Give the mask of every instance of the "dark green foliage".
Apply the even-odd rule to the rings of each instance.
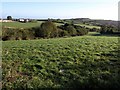
[[[96,28],[92,28],[88,31],[93,32],[99,32],[100,30]]]
[[[77,36],[86,35],[88,33],[88,29],[84,27],[73,25],[75,24],[69,24],[67,23],[63,25],[57,27],[51,20],[47,21],[41,24],[40,27],[25,28],[21,28],[7,27],[2,27],[2,33],[3,31],[2,40],[24,40],[28,39],[43,38],[53,38],[57,37],[72,36]]]
[[[7,16],[7,20],[12,20],[12,16]]]
[[[35,37],[43,37],[42,33],[40,29],[40,27],[34,27],[31,29],[35,32],[34,36],[35,34]]]
[[[84,27],[78,26],[73,24],[69,24],[67,23],[58,27],[61,28],[63,30],[67,31],[70,37],[71,36],[79,36],[88,34],[89,29],[88,29]]]
[[[75,26],[69,25],[67,26],[65,26],[65,30],[69,33],[70,36],[76,36],[77,32],[75,28],[73,27]]]
[[[30,29],[25,29],[11,28],[3,28],[2,33],[2,39],[3,41],[10,40],[23,40],[34,39],[34,35],[35,37],[34,32],[34,31]]]
[[[46,21],[46,22],[41,24],[40,29],[40,35],[45,38],[57,37],[57,33],[58,33],[56,25],[52,22],[50,21]]]
[[[2,40],[5,40],[3,41],[8,40],[14,39],[13,36],[14,38],[15,32],[14,31],[16,30],[9,28],[3,28],[2,31]]]
[[[60,29],[58,29],[58,36],[60,37],[69,36],[68,32],[64,30]]]
[[[32,23],[37,23],[37,20],[33,20],[35,19],[29,21]]]
[[[75,26],[77,33],[78,36],[84,35],[88,34],[88,29],[84,27],[79,26]]]
[[[115,27],[102,25],[100,31],[101,34],[114,34],[115,31],[115,33],[118,32],[118,29]]]
[[[54,19],[51,21],[58,23],[64,23],[64,21],[60,19]]]

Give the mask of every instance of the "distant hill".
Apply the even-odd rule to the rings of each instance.
[[[64,19],[67,20],[71,21],[70,20],[73,22],[74,22],[74,24],[84,23],[90,25],[88,24],[100,26],[101,25],[108,25],[117,27],[118,25],[118,21],[108,20],[96,19],[82,18],[77,18],[73,19]]]
[[[83,18],[74,18],[70,19],[49,19],[51,20],[52,20],[58,23],[68,23],[81,24],[91,25],[96,26],[107,25],[115,27],[118,27],[118,21],[111,20],[97,19]],[[45,20],[41,19],[38,19],[38,21],[47,21],[48,19],[43,19]]]
[[[92,20],[89,22],[97,25],[108,25],[117,27],[118,25],[118,21],[106,20]]]

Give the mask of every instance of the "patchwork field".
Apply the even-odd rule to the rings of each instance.
[[[2,75],[3,83],[3,89],[6,88],[9,90],[12,89],[23,89],[32,88],[36,89],[41,88],[90,88],[120,88],[120,60],[117,58],[120,58],[118,52],[119,51],[118,44],[118,37],[96,36],[82,36],[80,37],[61,38],[51,39],[30,40],[22,41],[4,41],[2,44],[2,54],[3,54],[2,58],[3,76]]]
[[[37,21],[39,22],[31,23],[32,22],[27,23],[15,22],[5,22],[1,23],[0,21],[0,24],[3,26],[8,27],[21,28],[29,28],[38,26],[42,25],[40,24],[44,22],[45,21]],[[91,28],[95,28],[99,29],[101,27],[91,25],[81,24],[74,24],[80,26],[84,26],[91,29]],[[58,26],[63,25],[62,23],[54,23]]]
[[[43,22],[33,23],[27,23],[15,22],[4,22],[3,21],[2,26],[15,28],[29,28],[33,27],[40,26],[40,24]]]
[[[93,28],[100,29],[100,27],[98,26],[89,25],[83,24],[76,24],[74,25],[82,26],[92,29]]]

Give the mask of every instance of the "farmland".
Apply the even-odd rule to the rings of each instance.
[[[2,75],[3,81],[3,88],[7,88],[8,90],[17,88],[22,89],[32,88],[36,89],[41,88],[120,88],[120,61],[117,59],[119,58],[118,51],[119,50],[118,45],[118,37],[96,36],[92,36],[88,35],[90,36],[82,36],[66,38],[43,39],[38,40],[34,40],[8,41],[4,41],[2,47],[2,57],[3,77]]]
[[[36,27],[41,25],[41,23],[45,22],[43,21],[40,21],[36,22],[33,23],[31,22],[26,23],[16,22],[3,22],[2,25],[3,26],[17,28],[29,28]],[[62,25],[63,24],[57,23],[56,22],[57,27],[58,25]]]
[[[33,27],[40,26],[40,24],[43,22],[33,23],[27,23],[15,22],[3,22],[2,25],[3,26],[16,28],[29,28]]]
[[[82,24],[76,24],[74,25],[82,26],[92,29],[93,28],[100,29],[100,27],[98,26],[88,25],[84,24],[80,23]]]
[[[27,28],[36,27],[41,25],[41,23],[45,22],[43,21],[38,21],[33,23],[31,22],[26,23],[16,22],[5,22],[1,23],[0,21],[0,24],[2,24],[2,26],[10,27],[17,28]],[[88,28],[95,28],[99,29],[101,27],[91,25],[81,24],[74,24],[80,26],[84,26]],[[55,22],[56,26],[64,25],[61,23],[56,23]]]

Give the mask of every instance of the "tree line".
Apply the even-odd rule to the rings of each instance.
[[[85,35],[87,34],[89,30],[87,28],[71,24],[65,23],[65,24],[60,26],[56,26],[52,21],[49,20],[43,23],[38,27],[35,27],[27,29],[13,28],[9,28],[1,27],[3,28],[2,31],[3,29],[2,34],[2,40],[26,40],[30,39],[45,38],[51,38],[62,37],[77,36]]]
[[[119,36],[120,33],[118,29],[118,27],[111,26],[107,25],[101,25],[100,33],[103,34],[118,34]]]
[[[10,28],[2,27],[2,39],[3,41],[8,40],[24,40],[33,39],[46,38],[50,38],[65,37],[76,36],[80,36],[88,34],[88,32],[100,32],[102,34],[118,34],[116,35],[120,34],[120,32],[119,32],[117,27],[110,26],[106,25],[101,25],[101,27],[100,25],[101,29],[92,28],[92,29],[80,26],[75,25],[72,23],[65,23],[64,25],[56,26],[54,22],[50,20],[49,20],[47,21],[46,21],[39,26],[40,27],[35,27],[27,29],[14,28]]]

